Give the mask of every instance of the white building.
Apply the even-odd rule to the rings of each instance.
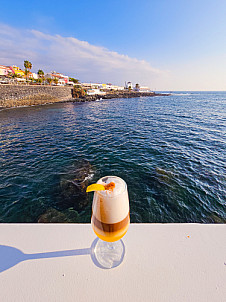
[[[128,89],[133,89],[133,86],[131,82],[125,82],[125,88]]]
[[[11,73],[12,73],[12,71],[9,66],[1,65],[0,66],[0,76],[6,76]]]
[[[150,92],[151,91],[149,87],[143,86],[138,86],[140,87],[135,87],[134,90],[140,92]]]
[[[33,80],[34,79],[38,79],[38,74],[34,73],[32,73]]]
[[[90,89],[88,90],[87,91],[87,95],[106,95],[106,92],[100,91],[100,89]]]
[[[54,79],[58,79],[58,84],[60,85],[64,85],[68,83],[69,81],[69,77],[65,75],[58,73],[54,71],[53,71],[50,73],[45,74],[45,79],[49,78]]]
[[[83,88],[88,90],[91,89],[91,90],[96,89],[100,89],[105,91],[116,90],[116,91],[119,90],[124,90],[124,87],[120,86],[113,85],[109,83],[105,84],[106,83],[93,83],[89,82],[91,83],[81,83],[81,84]]]
[[[100,89],[107,90],[113,90],[117,91],[120,90],[124,90],[124,87],[110,84],[110,83],[106,84],[100,84]]]
[[[85,89],[97,89],[102,88],[101,85],[103,84],[97,83],[93,83],[89,82],[91,83],[81,83],[81,86]]]

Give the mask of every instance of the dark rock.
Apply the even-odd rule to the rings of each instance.
[[[62,213],[53,208],[49,208],[47,211],[38,218],[38,223],[63,223],[67,222],[66,216]]]
[[[225,224],[226,222],[226,218],[220,217],[221,216],[214,213],[213,213],[208,217],[207,218],[207,222],[210,223]]]
[[[78,212],[70,208],[65,211],[61,212],[53,208],[49,208],[47,211],[38,218],[38,223],[76,223],[80,222],[79,216]]]
[[[76,210],[80,211],[86,207],[89,203],[88,194],[86,193],[86,189],[88,185],[90,180],[93,176],[94,170],[91,164],[87,160],[83,160],[76,163],[72,171],[68,171],[70,172],[60,180],[60,186],[59,203],[60,207],[68,208],[72,207]]]

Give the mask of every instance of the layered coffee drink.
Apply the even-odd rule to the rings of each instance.
[[[127,231],[129,226],[130,221],[129,208],[129,201],[127,187],[125,181],[118,177],[114,176],[107,176],[100,179],[97,183],[103,185],[106,189],[102,191],[95,191],[93,200],[91,224],[94,231],[99,238],[105,241],[112,242],[117,241],[123,237]]]

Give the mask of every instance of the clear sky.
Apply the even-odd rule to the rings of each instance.
[[[1,1],[0,16],[0,64],[7,65],[15,64],[23,68],[23,60],[30,60],[33,65],[32,71],[36,72],[40,68],[46,72],[53,70],[73,76],[82,81],[107,82],[123,85],[125,81],[147,85],[154,90],[226,90],[226,0],[148,0],[130,1],[126,0],[94,1],[89,0],[85,1],[68,0],[64,2],[56,0],[20,1],[10,0],[12,1]]]

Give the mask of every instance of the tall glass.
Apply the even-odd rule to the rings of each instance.
[[[95,191],[93,199],[91,223],[93,229],[96,235],[100,238],[97,243],[94,251],[96,259],[103,267],[108,268],[118,266],[123,260],[125,249],[124,245],[121,239],[126,233],[128,229],[130,221],[129,206],[129,202],[127,186],[124,180],[115,176],[106,176],[98,180],[98,184],[106,185],[113,182],[115,186],[113,190]]]

